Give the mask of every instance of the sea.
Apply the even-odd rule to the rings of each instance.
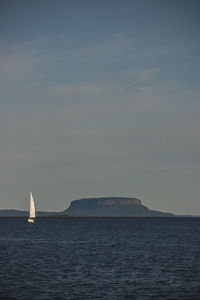
[[[189,299],[193,300],[200,299],[200,218],[37,218],[34,224],[28,223],[26,218],[0,218],[0,299],[87,299],[162,299]]]

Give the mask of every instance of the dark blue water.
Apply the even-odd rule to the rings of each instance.
[[[36,223],[30,225],[24,218],[0,218],[0,299],[9,299],[200,299],[200,219],[196,218],[82,218],[62,218],[36,219]]]

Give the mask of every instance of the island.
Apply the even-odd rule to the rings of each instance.
[[[162,212],[154,210],[150,210],[148,207],[144,206],[140,200],[136,198],[120,197],[104,197],[102,198],[88,198],[77,200],[72,201],[68,209],[67,209],[62,213],[64,214],[83,217],[142,217],[171,217],[176,216],[171,213]]]
[[[177,216],[171,213],[152,210],[142,204],[141,200],[136,198],[122,197],[104,197],[100,198],[86,198],[72,201],[69,207],[63,211],[59,212],[36,211],[36,217],[173,217]],[[12,210],[0,210],[0,217],[28,217],[28,211]]]

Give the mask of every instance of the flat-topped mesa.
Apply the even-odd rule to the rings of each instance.
[[[100,198],[86,198],[72,201],[70,207],[68,208],[83,208],[85,209],[86,207],[92,209],[90,208],[100,209],[102,207],[106,208],[107,207],[108,209],[112,207],[116,207],[131,206],[131,207],[142,206],[141,201],[141,200],[135,198],[121,197],[104,197]]]
[[[73,216],[111,216],[117,217],[125,216],[123,217],[132,216],[138,217],[137,216],[143,217],[148,216],[170,216],[170,214],[150,210],[150,209],[142,204],[140,200],[136,198],[120,197],[103,197],[101,198],[88,198],[77,200],[72,201],[69,208],[64,211],[63,214],[67,214]]]
[[[140,206],[141,204],[141,200],[134,198],[126,198],[116,197],[112,197],[110,198],[106,198],[96,199],[98,205],[107,206],[112,206],[116,205],[125,206]]]

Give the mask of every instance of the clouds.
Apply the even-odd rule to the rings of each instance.
[[[1,71],[0,73],[1,83],[8,84],[13,83],[11,84],[16,84],[20,82],[23,84],[23,81],[31,80],[33,84],[34,80],[34,74],[36,70],[40,63],[40,57],[36,55],[35,51],[35,47],[38,42],[35,41],[31,42],[15,44],[10,47],[6,47],[6,44],[0,54],[0,65]]]
[[[129,21],[117,19],[114,28],[99,27],[97,31],[93,26],[90,15],[82,30],[90,35],[81,35],[68,20],[70,26],[54,29],[50,26],[47,34],[42,33],[40,37],[31,34],[26,40],[20,37],[14,39],[8,36],[8,40],[1,41],[3,46],[0,55],[1,96],[0,101],[0,132],[1,146],[0,150],[1,188],[5,208],[13,207],[12,196],[16,195],[16,207],[22,208],[25,204],[21,202],[23,191],[36,190],[40,196],[41,209],[56,210],[65,208],[67,202],[78,197],[117,195],[142,197],[147,205],[157,209],[166,209],[165,202],[171,196],[170,186],[178,199],[176,204],[171,203],[168,210],[181,212],[182,203],[186,204],[187,198],[182,199],[184,192],[179,193],[169,176],[186,190],[194,191],[192,195],[196,197],[198,188],[194,179],[199,173],[199,163],[200,139],[199,128],[200,90],[197,76],[199,52],[197,39],[192,41],[162,37],[156,29],[151,35],[137,19],[131,17]]]

